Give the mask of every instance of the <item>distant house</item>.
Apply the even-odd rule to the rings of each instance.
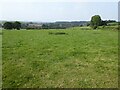
[[[42,24],[28,24],[27,29],[42,29]]]

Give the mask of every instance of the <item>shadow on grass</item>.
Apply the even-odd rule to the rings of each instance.
[[[49,32],[50,35],[68,35],[68,33],[62,32]]]

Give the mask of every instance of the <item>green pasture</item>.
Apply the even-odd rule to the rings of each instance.
[[[100,30],[102,29],[94,30],[89,29],[91,28],[86,29],[77,27],[77,28],[62,29],[38,30],[3,30],[2,35],[2,70],[3,70],[2,74],[2,78],[3,82],[2,81],[3,88],[58,88],[117,88],[118,86],[118,31],[116,30]]]

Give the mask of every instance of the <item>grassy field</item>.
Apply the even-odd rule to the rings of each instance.
[[[2,61],[2,65],[3,71],[2,75],[3,83],[3,88],[13,87],[24,88],[57,88],[55,87],[63,88],[61,87],[68,88],[113,88],[118,87],[118,35],[118,31],[114,30],[82,30],[79,28],[69,28],[71,29],[61,30],[7,30],[3,30],[2,53],[3,51]]]
[[[0,30],[0,90],[2,87],[2,30]]]

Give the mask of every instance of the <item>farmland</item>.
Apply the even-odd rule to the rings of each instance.
[[[56,29],[44,30],[3,30],[2,43],[2,70],[3,88],[11,88],[15,87],[22,88],[57,88],[55,87],[63,88],[61,87],[68,88],[117,88],[118,86],[118,35],[118,31],[116,30],[100,30],[102,29],[94,30],[85,30],[81,28],[77,27],[73,28],[65,29],[60,29],[54,30]]]

